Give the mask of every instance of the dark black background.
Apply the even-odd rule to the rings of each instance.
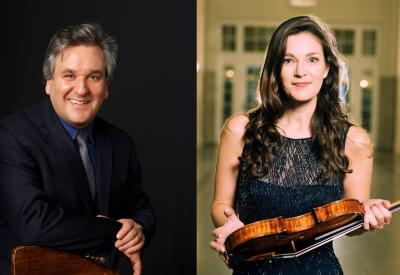
[[[110,88],[110,98],[104,104],[100,113],[101,117],[130,133],[136,145],[141,162],[145,189],[149,196],[155,209],[158,222],[157,232],[144,257],[144,274],[195,274],[195,202],[195,4],[195,0],[169,1],[36,1],[21,1],[3,0],[0,2],[1,86],[0,119],[45,97],[41,72],[44,53],[51,36],[59,29],[69,25],[97,21],[119,41],[120,48],[115,76]]]

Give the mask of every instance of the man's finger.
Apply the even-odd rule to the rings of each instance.
[[[124,251],[127,252],[125,253],[132,254],[137,253],[143,248],[144,242],[142,242],[134,246],[130,247]]]
[[[138,246],[142,246],[144,243],[142,238],[135,238],[133,239],[127,243],[119,247],[117,247],[120,251],[124,251],[131,247]]]
[[[133,229],[127,233],[124,238],[116,241],[115,246],[118,248],[125,245],[133,240],[137,239],[136,240],[136,242],[139,242],[141,239],[141,234],[137,231],[134,229]]]
[[[120,240],[121,239],[123,239],[128,232],[134,227],[133,222],[130,222],[129,219],[121,219],[117,221],[123,224],[122,225],[122,226],[118,233],[117,232],[116,238]]]
[[[142,268],[140,256],[136,256],[132,259],[131,259],[133,270],[133,274],[136,275],[141,275],[141,272]]]

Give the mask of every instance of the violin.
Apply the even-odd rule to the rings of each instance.
[[[279,217],[263,220],[248,224],[230,234],[225,241],[226,250],[225,255],[233,268],[244,262],[249,262],[261,260],[284,259],[298,257],[333,240],[358,229],[363,226],[363,216],[365,212],[363,205],[358,200],[352,199],[341,199],[313,209],[313,211],[294,217],[285,218]],[[400,209],[400,201],[391,204],[390,210],[392,213]]]

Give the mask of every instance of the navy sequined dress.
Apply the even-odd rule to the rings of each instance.
[[[319,172],[315,150],[313,147],[311,138],[293,139],[282,137],[282,145],[275,159],[275,164],[265,177],[255,177],[247,174],[244,165],[240,166],[236,196],[236,209],[240,219],[245,224],[278,216],[291,217],[309,212],[314,208],[342,198],[343,194],[343,174],[336,174],[329,182],[325,183],[319,178]],[[234,269],[233,275],[238,275],[305,274],[309,275],[318,274],[324,275],[335,274],[343,274],[340,264],[334,253],[332,243],[328,243],[297,258],[255,262],[244,264]],[[347,134],[348,126],[343,134],[343,143]]]

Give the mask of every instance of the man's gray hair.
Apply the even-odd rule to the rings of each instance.
[[[55,70],[55,62],[56,58],[63,50],[69,46],[84,45],[96,45],[102,49],[105,61],[105,76],[108,84],[111,80],[115,69],[118,49],[118,45],[115,39],[109,34],[103,31],[103,28],[97,23],[86,23],[67,27],[58,31],[51,39],[45,54],[43,66],[43,75],[44,79],[48,80],[52,78]]]

